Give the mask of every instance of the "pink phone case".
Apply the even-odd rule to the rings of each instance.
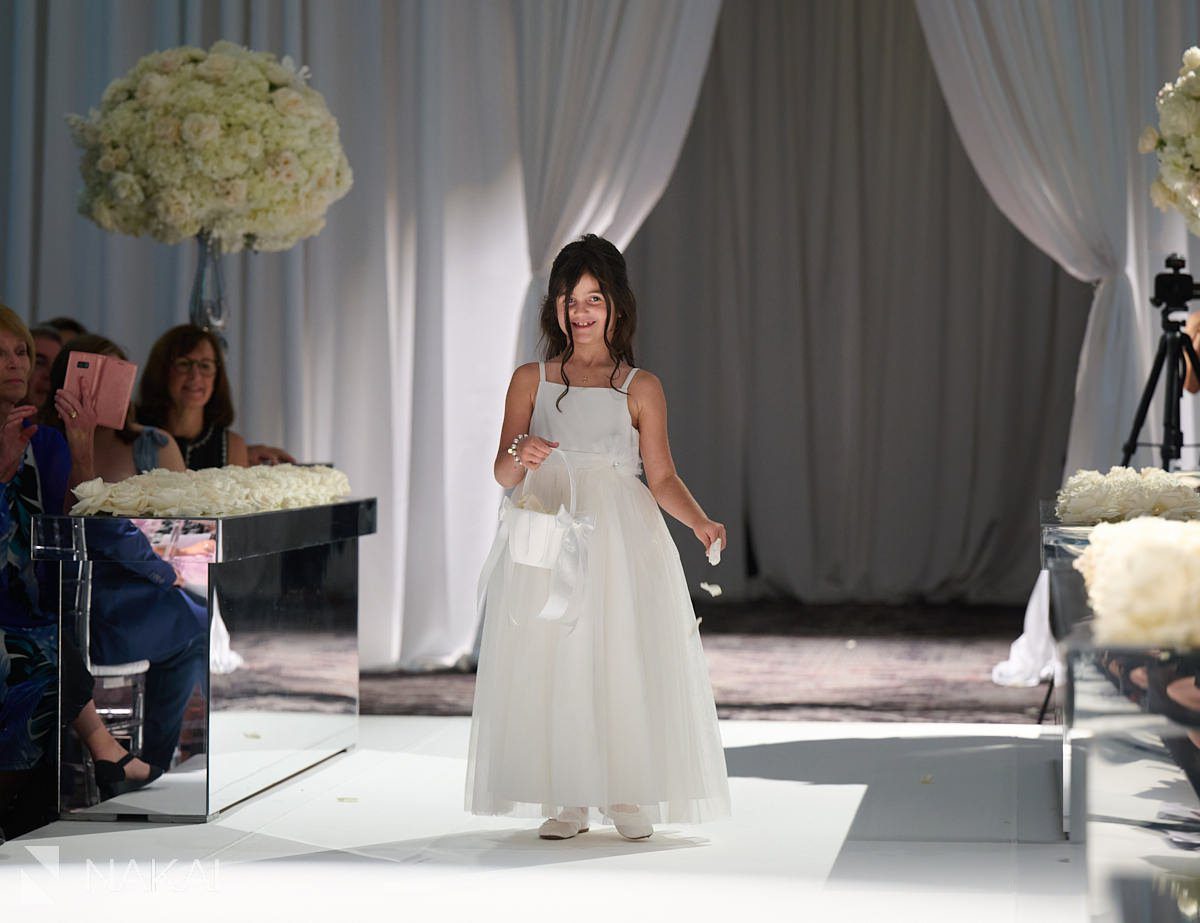
[[[138,369],[137,365],[111,356],[82,352],[71,352],[63,389],[75,395],[81,395],[80,381],[87,379],[99,424],[114,429],[124,429],[128,408]]]

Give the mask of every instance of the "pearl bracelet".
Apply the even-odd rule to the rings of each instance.
[[[514,465],[523,468],[525,467],[521,461],[517,453],[517,447],[522,439],[528,438],[529,434],[519,434],[510,445],[507,451],[513,459]]]

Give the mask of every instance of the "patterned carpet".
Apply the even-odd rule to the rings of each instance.
[[[713,688],[720,717],[790,720],[1034,723],[1046,688],[1012,689],[997,687],[990,681],[991,666],[1007,657],[1009,646],[1021,631],[1022,609],[999,607],[909,606],[804,606],[792,603],[724,604],[715,602],[696,605]],[[420,674],[365,674],[361,683],[361,710],[367,714],[470,715],[475,675],[450,671]]]

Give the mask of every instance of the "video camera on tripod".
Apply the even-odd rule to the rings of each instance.
[[[1161,309],[1162,328],[1152,369],[1140,399],[1130,436],[1123,447],[1122,467],[1128,465],[1138,446],[1161,446],[1162,467],[1169,471],[1171,462],[1180,458],[1184,447],[1180,408],[1189,361],[1195,375],[1200,375],[1200,364],[1190,338],[1183,330],[1184,321],[1171,319],[1171,314],[1186,310],[1189,301],[1200,297],[1200,287],[1189,274],[1182,272],[1187,263],[1182,256],[1173,253],[1166,258],[1165,265],[1171,272],[1156,274],[1151,305]],[[1167,371],[1164,401],[1163,442],[1159,443],[1137,443],[1143,424],[1163,367]]]

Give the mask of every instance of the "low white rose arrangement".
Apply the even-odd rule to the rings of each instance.
[[[1084,576],[1090,604],[1095,616],[1094,637],[1098,644],[1200,648],[1200,522],[1179,522],[1146,517],[1122,523],[1101,523],[1092,532],[1089,546],[1073,564]]]
[[[320,94],[307,85],[308,71],[270,53],[255,52],[223,40],[207,50],[185,46],[149,54],[105,89],[100,106],[85,117],[67,116],[75,141],[82,151],[81,170],[84,183],[78,210],[106,230],[137,236],[146,234],[172,244],[206,231],[224,252],[284,250],[323,229],[327,208],[350,190],[353,175],[340,143],[338,125]]]
[[[1156,99],[1159,122],[1158,128],[1146,127],[1139,139],[1138,149],[1142,153],[1156,153],[1159,164],[1159,176],[1152,185],[1150,192],[1153,203],[1162,210],[1175,209],[1183,215],[1192,234],[1200,235],[1200,47],[1191,47],[1184,53],[1178,77],[1175,81],[1166,83],[1158,93]]]
[[[158,469],[113,483],[106,483],[98,478],[79,484],[73,491],[78,501],[69,512],[77,516],[101,514],[138,517],[225,516],[297,508],[331,503],[350,494],[348,477],[339,470],[325,466],[300,466],[283,464],[274,466],[239,467],[235,466],[178,472]]]
[[[1125,467],[1113,467],[1105,474],[1091,470],[1081,470],[1071,476],[1057,495],[1056,514],[1063,525],[1092,525],[1103,522],[1115,522],[1147,516],[1175,519],[1200,518],[1200,494],[1196,490],[1194,477],[1157,468],[1144,468],[1140,471]]]

